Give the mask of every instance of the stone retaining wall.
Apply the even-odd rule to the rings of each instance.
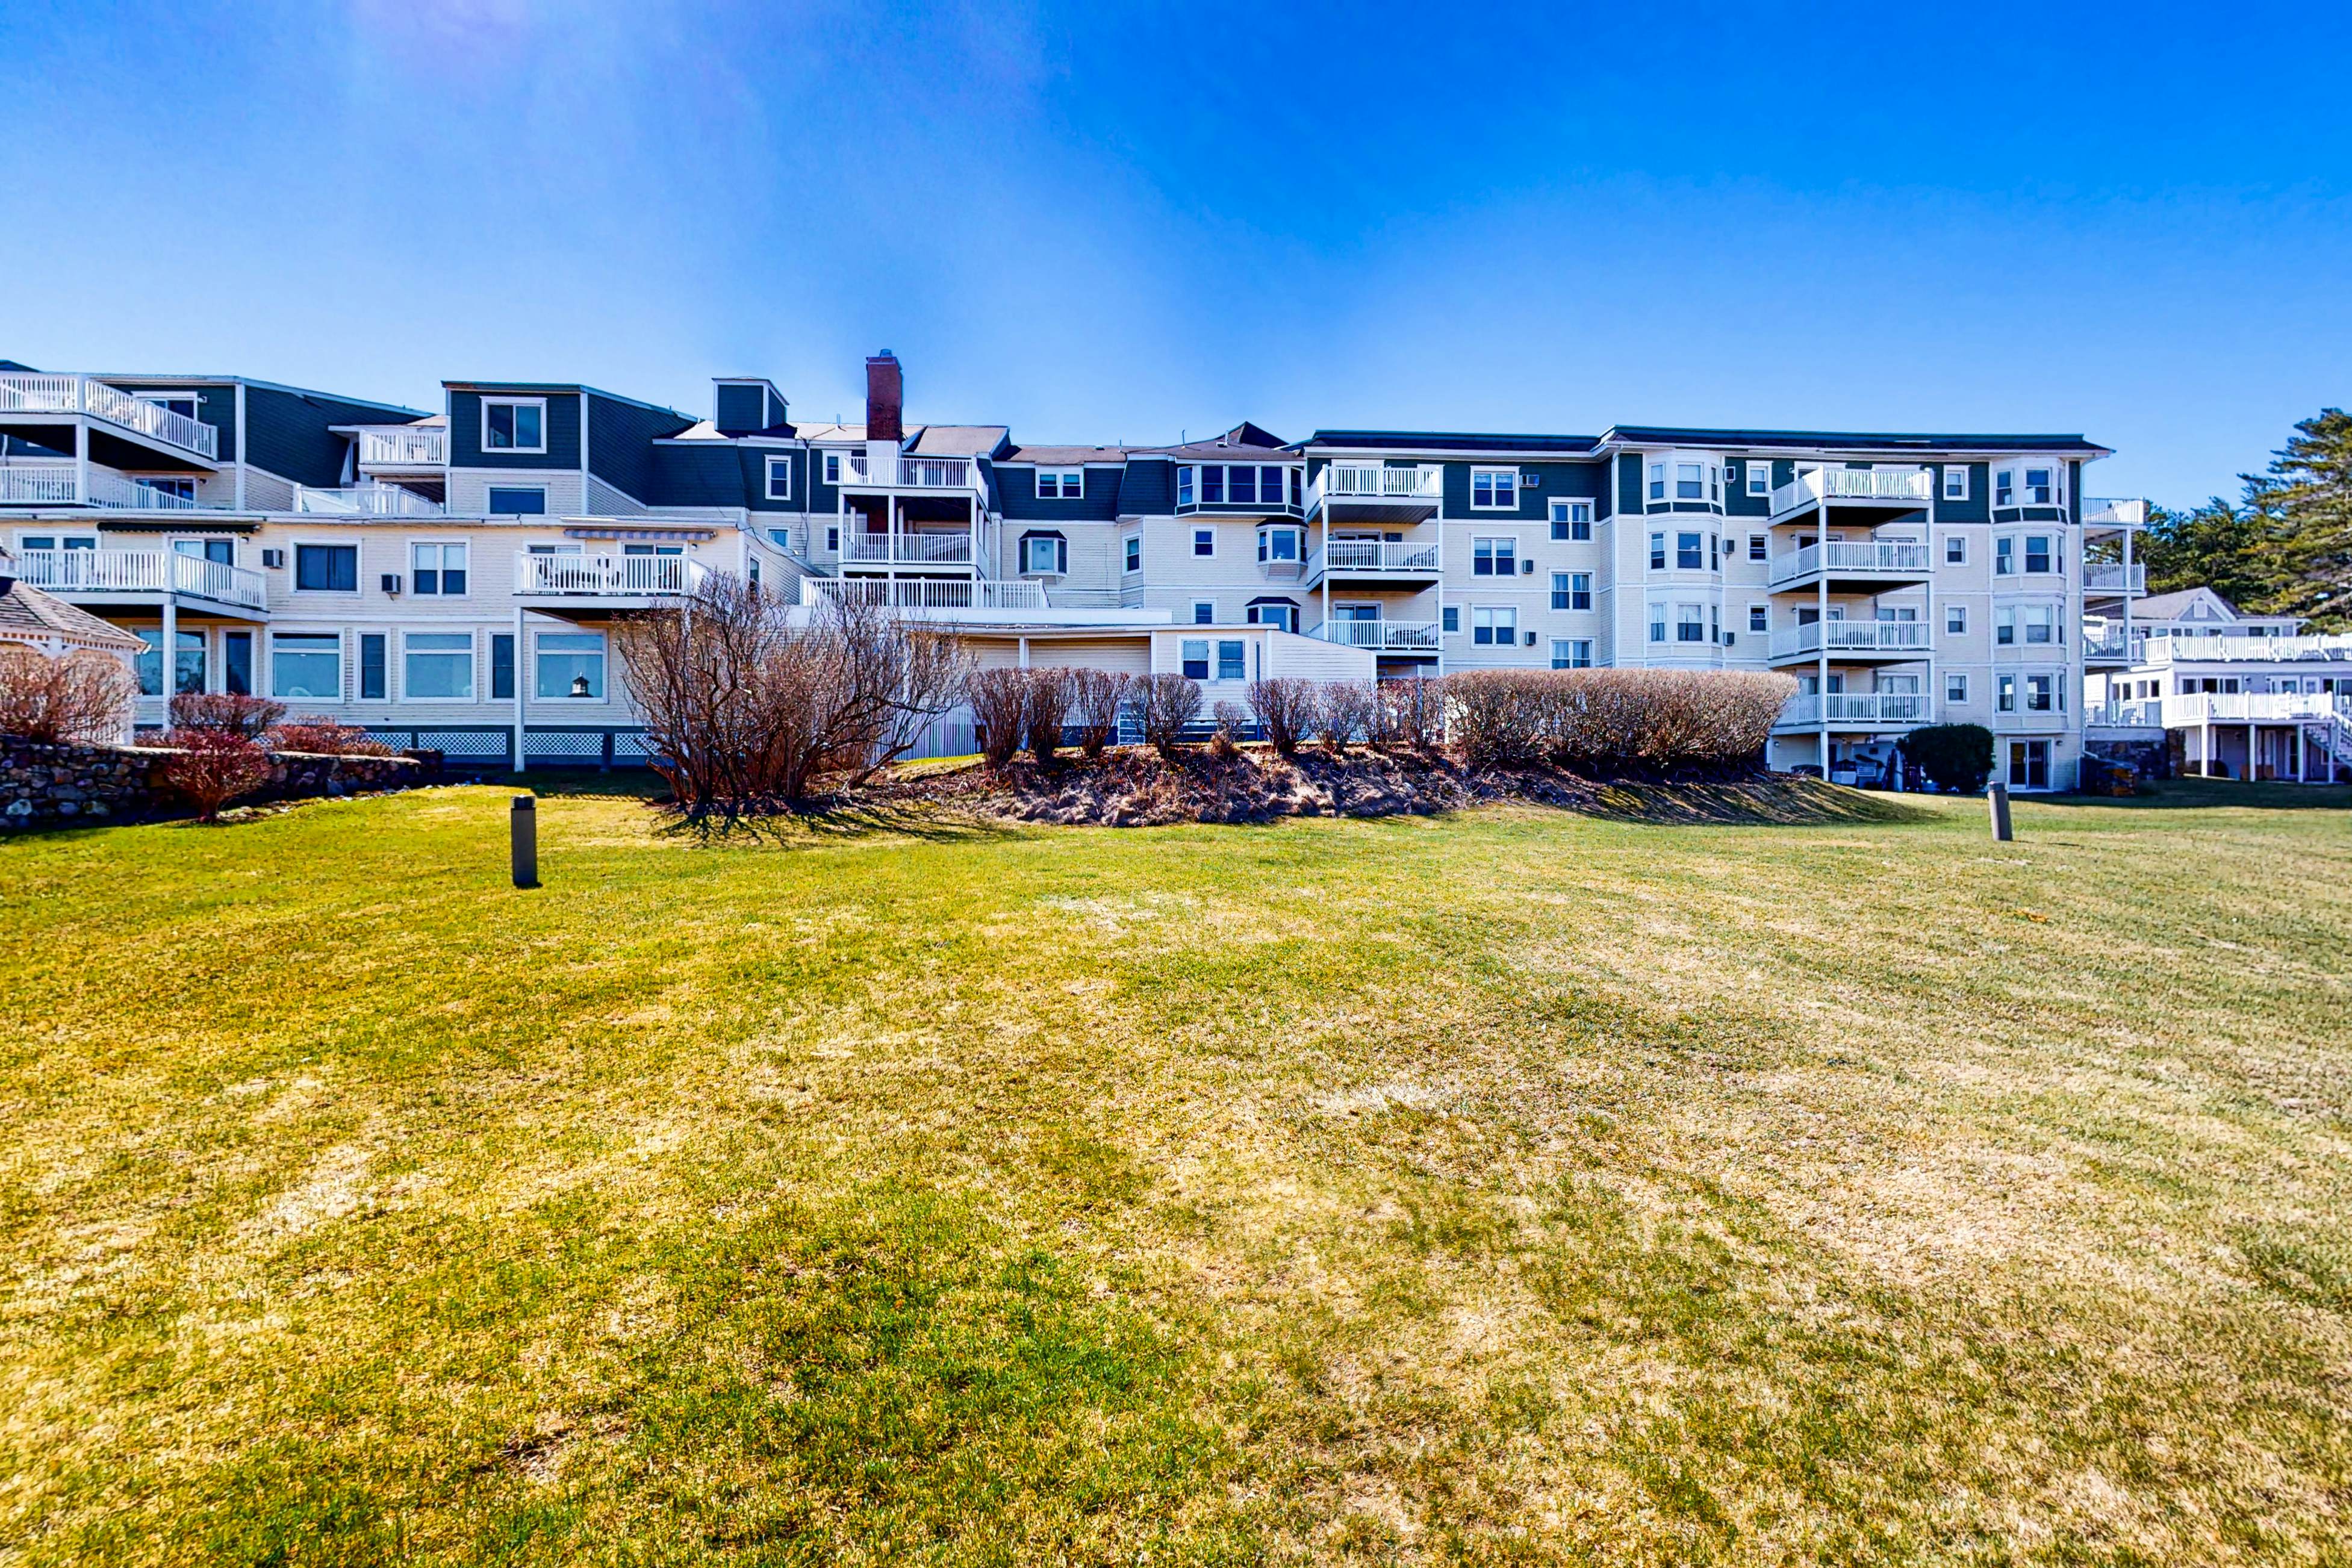
[[[142,820],[187,814],[187,803],[162,780],[163,764],[176,752],[167,747],[58,745],[0,735],[0,831]],[[405,787],[423,781],[436,771],[408,757],[336,756],[288,752],[274,754],[269,782],[236,804],[339,795]]]

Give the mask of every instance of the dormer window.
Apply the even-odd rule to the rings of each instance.
[[[1945,466],[1942,471],[1942,499],[1948,501],[1964,501],[1968,500],[1969,471],[1966,465],[1955,464]]]
[[[1770,487],[1770,465],[1769,460],[1748,459],[1745,465],[1746,493],[1753,498],[1769,495]]]
[[[1265,564],[1297,563],[1303,555],[1303,530],[1290,527],[1268,527],[1258,530],[1258,561]]]
[[[1037,478],[1037,494],[1042,499],[1082,499],[1084,492],[1084,477],[1082,469],[1040,469]]]
[[[1301,482],[1299,471],[1280,465],[1183,465],[1177,471],[1177,500],[1180,507],[1201,505],[1229,505],[1276,508],[1298,505]]]
[[[1705,500],[1704,465],[1690,463],[1676,464],[1675,497],[1679,500]]]
[[[2009,507],[2014,505],[2014,470],[2001,469],[1995,472],[1995,505],[1999,507]]]
[[[2053,470],[2045,468],[2025,469],[2025,487],[2027,504],[2052,505],[2053,493]]]
[[[482,406],[482,447],[485,451],[544,454],[547,450],[545,437],[545,400],[485,400]]]

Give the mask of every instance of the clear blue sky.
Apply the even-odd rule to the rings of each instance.
[[[1834,6],[1648,8],[1024,6],[535,5],[518,0],[250,0],[235,7],[0,1],[0,355],[54,368],[226,370],[437,408],[442,377],[574,379],[702,414],[712,374],[766,374],[809,418],[856,409],[862,354],[887,345],[906,361],[914,418],[1007,422],[1027,440],[1158,440],[1250,418],[1290,437],[1321,425],[1594,432],[1613,422],[2084,432],[2118,449],[2095,489],[2191,503],[2261,463],[2297,418],[2352,396],[2352,120],[2343,110],[2352,27],[2342,6]]]

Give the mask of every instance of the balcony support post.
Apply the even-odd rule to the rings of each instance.
[[[236,468],[234,477],[234,505],[241,512],[247,506],[246,486],[247,482],[243,444],[246,438],[246,384],[241,378],[236,384],[234,404],[236,429],[235,438]],[[352,452],[356,453],[357,446],[355,442]]]
[[[524,607],[518,603],[514,614],[513,699],[510,771],[519,774],[525,770],[525,708],[526,673],[530,662],[525,641]]]
[[[1817,579],[1817,638],[1819,648],[1817,669],[1817,689],[1819,722],[1818,751],[1822,780],[1825,784],[1830,782],[1831,769],[1829,714],[1827,698],[1829,694],[1828,602],[1828,572],[1826,568],[1826,527],[1818,531],[1822,548],[1822,570]]]
[[[88,505],[90,501],[89,489],[89,431],[86,423],[78,423],[75,426],[76,439],[76,467],[75,497],[79,503]]]

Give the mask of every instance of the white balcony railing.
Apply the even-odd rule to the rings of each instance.
[[[897,460],[894,477],[891,466],[886,458],[878,467],[867,454],[850,453],[842,455],[842,483],[850,486],[931,489],[974,489],[974,464],[968,458],[916,458],[902,457]]]
[[[2086,528],[2134,528],[2146,525],[2148,502],[2140,499],[2116,499],[2084,498],[2082,504],[2082,523]]]
[[[1382,540],[1334,539],[1310,554],[1307,566],[1309,576],[1328,572],[1389,572],[1437,573],[1440,569],[1439,548],[1435,542],[1423,543]]]
[[[0,372],[0,413],[51,413],[84,415],[210,459],[217,457],[218,432],[212,426],[85,375]]]
[[[2143,658],[2151,662],[2277,662],[2318,660],[2352,661],[2352,635],[2324,635],[2285,637],[2147,637]]]
[[[1335,619],[1323,622],[1309,634],[1330,643],[1378,651],[1437,653],[1440,646],[1440,625],[1431,621],[1356,620]]]
[[[1825,647],[1832,655],[1845,654],[1872,655],[1904,654],[1924,655],[1932,647],[1928,624],[1916,621],[1853,621],[1829,620],[1781,630],[1771,636],[1770,656],[1777,659],[1817,654]]]
[[[82,488],[80,471],[74,463],[0,463],[0,504],[87,505],[119,510],[193,510],[198,504],[193,497],[164,489],[111,469],[93,467],[87,471],[87,489]]]
[[[1779,554],[1772,563],[1771,583],[1774,587],[1812,577],[1825,570],[1832,575],[1843,573],[1894,577],[1926,578],[1934,574],[1929,547],[1925,543],[1892,542],[1833,542],[1810,545]]]
[[[443,504],[395,485],[368,484],[347,488],[325,489],[294,486],[292,511],[329,515],[432,518],[446,515]]]
[[[2084,588],[2086,593],[2113,595],[2123,594],[2137,595],[2145,592],[2147,572],[2143,563],[2135,563],[2127,567],[2120,563],[2090,563],[2084,567]]]
[[[858,563],[971,563],[974,558],[971,539],[968,531],[950,531],[851,532],[845,537],[842,559]]]
[[[68,597],[83,594],[179,594],[257,610],[267,606],[267,578],[259,572],[178,552],[106,548],[89,550],[27,551],[16,554],[14,571],[26,583]]]
[[[1381,464],[1331,462],[1317,477],[1309,500],[1309,508],[1327,500],[1386,501],[1402,502],[1439,500],[1443,492],[1442,469],[1436,466],[1394,467]]]
[[[2085,626],[2081,632],[2081,644],[2086,658],[2106,662],[2126,661],[2137,662],[2144,654],[2147,639],[2144,634],[2136,634],[2126,639],[2123,625],[2115,624],[2099,626]]]
[[[2168,695],[2162,699],[2162,721],[2168,728],[2187,727],[2210,722],[2301,722],[2327,721],[2352,716],[2352,700],[2328,693],[2204,693]]]
[[[529,595],[637,597],[681,595],[696,592],[707,574],[700,563],[681,555],[601,555],[523,553],[517,557],[516,594]]]
[[[1825,501],[1872,501],[1927,504],[1932,498],[1932,474],[1925,468],[1882,468],[1860,469],[1839,468],[1806,468],[1799,470],[1790,483],[1777,488],[1772,494],[1772,510],[1776,516]]]
[[[1927,698],[1924,693],[1885,692],[1854,693],[1832,693],[1826,695],[1800,693],[1788,700],[1777,721],[1783,726],[1818,726],[1825,721],[1831,725],[1908,726],[1923,723],[1928,719]]]
[[[383,467],[442,468],[446,466],[447,430],[441,426],[369,427],[361,431],[357,461],[362,468]]]
[[[2162,701],[2157,698],[2126,701],[2113,701],[2090,706],[2085,711],[2084,721],[2087,725],[2128,728],[2160,728],[2163,724]]]
[[[856,602],[919,611],[1042,611],[1047,607],[1043,584],[1034,581],[994,582],[967,579],[802,578],[801,602],[811,606],[829,598],[847,597]]]

